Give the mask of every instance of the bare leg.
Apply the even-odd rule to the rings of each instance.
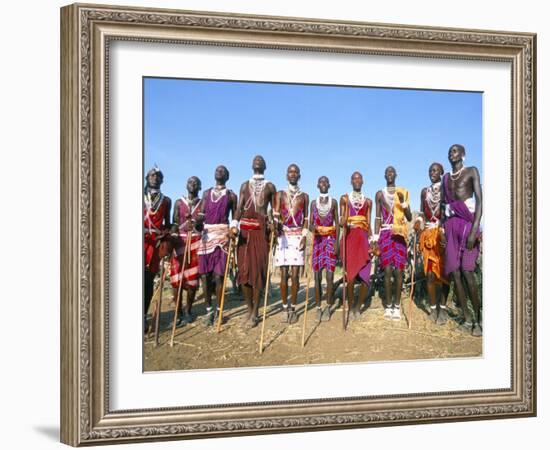
[[[154,274],[147,270],[145,270],[144,273],[144,316],[146,316],[149,310],[152,298],[154,291],[154,280],[155,274]]]
[[[436,323],[438,315],[437,304],[437,287],[434,273],[430,271],[427,275],[427,286],[428,296],[430,304],[430,312],[428,318],[431,321]]]
[[[287,305],[288,287],[288,266],[283,266],[282,265],[281,270],[280,291],[283,305]]]
[[[193,305],[196,294],[196,288],[192,288],[187,290],[187,297],[186,308],[186,313],[190,315],[192,310],[192,305]]]
[[[395,269],[394,273],[395,277],[395,295],[393,305],[397,307],[400,307],[402,289],[403,281],[403,271],[401,270]]]
[[[299,273],[301,266],[292,266],[291,273],[292,286],[291,287],[291,303],[293,307],[295,307],[297,302],[297,297],[299,289],[299,277],[300,273]]]
[[[464,287],[462,281],[460,269],[452,273],[453,280],[455,284],[455,291],[461,308],[462,308],[467,327],[472,324],[472,317],[467,304]]]
[[[220,301],[222,293],[223,283],[223,277],[219,275],[214,275],[213,280],[214,278],[214,282],[216,294],[216,303],[218,310],[220,306]]]
[[[247,307],[247,311],[244,316],[242,321],[246,322],[250,317],[253,311],[253,289],[251,285],[243,284],[242,287],[243,294]]]
[[[212,273],[208,273],[201,276],[201,279],[203,288],[205,303],[208,308],[212,308],[212,300],[211,277]]]
[[[262,290],[254,288],[253,291],[253,306],[252,313],[249,320],[254,321],[254,325],[255,324],[257,320],[260,301],[260,297],[261,291]]]
[[[392,276],[392,268],[391,266],[387,266],[384,270],[384,282],[385,298],[384,307],[387,308],[391,308],[392,306],[392,284],[391,280]]]
[[[320,307],[321,305],[322,291],[322,271],[319,271],[314,273],[315,285],[315,300],[316,306]],[[328,274],[327,277],[328,279]]]
[[[442,284],[441,291],[440,305],[442,306],[446,306],[448,297],[450,292],[450,284]]]
[[[368,284],[361,280],[360,287],[359,286],[358,301],[356,307],[358,314],[360,311],[361,306],[365,303],[368,293]]]
[[[478,291],[475,278],[473,272],[467,271],[463,272],[465,278],[468,290],[469,296],[471,300],[474,313],[473,322],[479,322],[480,314],[480,305]]]
[[[437,304],[437,300],[436,296],[437,290],[437,286],[435,281],[435,277],[433,272],[429,272],[427,276],[427,288],[430,305],[431,307],[435,307]]]
[[[328,305],[332,305],[334,300],[334,294],[333,290],[334,282],[334,273],[332,272],[326,271],[327,286],[326,299]]]
[[[347,280],[346,287],[346,296],[350,311],[354,308],[355,301],[354,294],[354,284],[355,280]]]

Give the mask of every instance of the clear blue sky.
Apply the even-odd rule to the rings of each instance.
[[[204,191],[214,184],[214,170],[217,165],[224,164],[230,171],[229,187],[238,192],[240,184],[251,176],[251,162],[256,153],[264,156],[267,164],[266,177],[280,190],[286,187],[286,169],[293,161],[301,167],[301,187],[313,198],[319,194],[316,185],[319,176],[328,175],[331,183],[330,195],[337,197],[350,190],[350,175],[358,169],[364,176],[363,192],[370,198],[385,184],[384,169],[393,164],[398,174],[396,185],[409,189],[413,208],[418,209],[421,188],[429,185],[428,168],[433,161],[441,162],[448,172],[447,150],[453,143],[466,146],[466,165],[476,165],[482,174],[482,93],[354,87],[144,78],[144,172],[156,162],[164,173],[163,192],[174,200],[186,192],[186,180],[191,174],[200,177]]]

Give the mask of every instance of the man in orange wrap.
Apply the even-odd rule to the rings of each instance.
[[[446,303],[449,292],[449,283],[444,274],[444,247],[445,243],[444,230],[441,224],[442,211],[441,194],[441,181],[444,170],[442,164],[434,162],[429,166],[429,176],[431,185],[422,189],[420,202],[421,208],[421,213],[415,221],[414,227],[417,232],[421,230],[419,247],[423,257],[424,272],[427,280],[427,287],[430,304],[429,320],[443,326],[449,318],[447,310]]]

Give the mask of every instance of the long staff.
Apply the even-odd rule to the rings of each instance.
[[[343,270],[342,281],[343,290],[342,297],[343,326],[344,332],[346,329],[347,320],[346,313],[346,298],[347,284],[346,261],[346,252],[347,224],[348,214],[349,214],[347,201],[345,205],[344,217],[345,217],[343,230],[342,247],[342,266]],[[349,304],[348,309],[349,311]],[[349,199],[346,200],[349,201]]]
[[[271,276],[272,254],[273,245],[275,232],[271,232],[270,240],[269,253],[268,265],[264,299],[263,315],[260,340],[259,349],[260,354],[264,353],[263,352],[263,343],[265,324],[267,308],[267,304],[269,291],[270,280]]]
[[[155,322],[154,343],[154,347],[158,346],[159,333],[161,308],[162,304],[163,287],[165,280],[167,271],[165,267],[164,258],[161,260],[162,266],[162,270],[160,283],[159,287],[160,291],[157,302],[155,312]]]
[[[187,233],[187,238],[185,243],[184,252],[182,256],[182,264],[179,281],[174,317],[170,342],[170,347],[173,347],[174,343],[174,339],[176,330],[177,314],[178,316],[181,300],[181,294],[184,275],[185,266],[190,260],[190,256],[191,238],[192,234],[190,230]]]
[[[162,281],[163,276],[164,278],[163,271],[161,271],[161,281],[158,285],[151,298],[151,302],[153,303],[154,301],[154,309],[152,315],[152,319],[147,331],[147,339],[151,338],[151,335],[156,319],[158,303],[158,298],[157,298],[159,294],[162,289],[163,282]],[[164,270],[163,261],[162,259],[160,265],[162,265],[163,269],[161,270]]]
[[[411,277],[411,281],[410,296],[409,301],[408,328],[411,329],[412,325],[412,313],[413,301],[415,281],[416,263],[416,241],[417,237],[415,231],[413,239],[413,261]]]
[[[312,270],[312,259],[314,239],[314,234],[312,237],[310,251],[308,258],[310,265],[309,267],[306,266],[306,281],[305,304],[305,308],[304,312],[303,325],[301,345],[302,349],[304,347],[305,343],[306,322],[308,309],[309,295],[309,290],[310,278]]]
[[[234,239],[231,237],[229,241],[229,245],[224,275],[223,279],[222,288],[219,304],[219,314],[217,326],[216,332],[219,333],[221,329],[225,296],[226,286],[230,264],[233,257],[233,247]]]

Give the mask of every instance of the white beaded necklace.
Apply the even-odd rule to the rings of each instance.
[[[149,213],[154,214],[158,211],[162,203],[164,196],[160,191],[155,189],[156,190],[148,190],[144,197],[144,201],[146,206]],[[153,198],[153,194],[158,194]]]
[[[211,202],[215,203],[219,202],[221,198],[223,198],[227,191],[226,187],[224,186],[220,189],[217,188],[219,187],[215,187],[210,190],[210,198]]]
[[[456,172],[451,172],[450,175],[451,179],[454,181],[458,179],[461,175],[465,168],[465,166],[461,166],[463,167]]]
[[[352,205],[356,211],[359,211],[363,206],[366,200],[364,194],[361,192],[351,191],[348,196]]]
[[[262,174],[255,174],[249,181],[249,187],[250,197],[246,203],[244,209],[248,210],[253,202],[255,209],[259,206],[263,206],[263,192],[267,182]]]
[[[332,199],[329,194],[320,194],[320,195],[316,200],[316,205],[317,211],[320,217],[326,217],[330,211],[332,206]],[[327,198],[327,202],[322,204],[321,199]]]
[[[441,181],[432,184],[432,185],[427,188],[426,196],[426,200],[431,213],[432,217],[436,217],[438,211],[440,207],[441,195]]]
[[[382,191],[383,193],[384,199],[386,203],[389,207],[390,208],[390,212],[393,211],[395,196],[395,187],[392,187],[394,191],[390,193],[388,187],[384,187]]]

